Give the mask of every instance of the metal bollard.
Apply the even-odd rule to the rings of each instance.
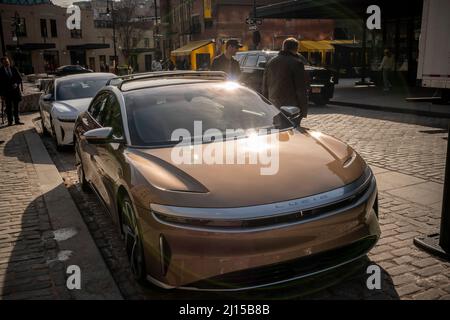
[[[416,237],[414,240],[414,244],[422,249],[447,260],[450,260],[450,122],[449,125],[449,132],[447,140],[447,149],[444,184],[443,202],[441,218],[440,233],[430,235],[423,237]]]

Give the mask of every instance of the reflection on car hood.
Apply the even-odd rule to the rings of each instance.
[[[278,171],[272,175],[261,175],[261,168],[269,165],[259,164],[179,164],[172,158],[172,151],[182,147],[150,149],[130,149],[130,154],[135,167],[147,180],[151,184],[160,189],[184,192],[178,195],[176,205],[211,207],[232,207],[264,204],[305,197],[335,189],[352,182],[361,176],[366,166],[365,162],[348,146],[334,138],[319,134],[312,134],[307,130],[291,130],[271,135],[279,138],[279,162]],[[233,147],[239,140],[226,141],[200,145],[197,151],[204,153],[205,149],[215,144],[224,148]],[[165,198],[158,198],[158,203],[165,204],[172,204],[173,194]],[[191,194],[185,192],[189,191],[196,192]]]

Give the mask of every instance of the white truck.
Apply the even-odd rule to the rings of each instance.
[[[419,52],[418,71],[417,78],[422,80],[422,87],[440,88],[442,93],[442,99],[446,101],[450,101],[450,0],[424,0],[423,4],[423,8],[421,32],[419,43]]]

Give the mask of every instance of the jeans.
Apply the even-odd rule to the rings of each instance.
[[[389,69],[384,69],[382,70],[383,76],[383,81],[384,89],[386,90],[390,90],[388,89],[392,88],[392,85],[389,79],[391,74],[391,70]]]

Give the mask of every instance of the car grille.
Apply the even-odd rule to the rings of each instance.
[[[365,255],[374,246],[378,239],[376,236],[371,236],[348,245],[339,248],[281,263],[240,271],[225,274],[204,280],[198,281],[185,287],[207,290],[215,289],[220,290],[237,290],[241,288],[248,288],[287,281],[291,279],[297,279],[331,269],[352,261]]]
[[[227,225],[227,221],[219,221],[220,227],[214,224],[215,221],[204,219],[195,219],[195,224],[205,227],[210,227],[224,229],[245,228],[258,228],[298,222],[304,220],[344,209],[354,204],[363,197],[370,187],[371,183],[367,183],[358,192],[349,197],[337,202],[331,203],[327,205],[282,215],[271,216],[263,218],[254,218],[246,220],[230,221]],[[157,213],[154,213],[159,219],[175,223],[179,220],[178,218],[171,221],[171,217],[161,215]],[[189,219],[185,218],[185,223],[189,223]]]

